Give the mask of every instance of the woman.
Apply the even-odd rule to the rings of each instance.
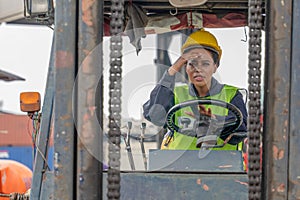
[[[222,51],[214,35],[202,29],[191,34],[183,45],[182,48],[182,54],[172,66],[166,71],[161,79],[151,93],[150,98],[143,106],[145,118],[158,126],[164,126],[166,114],[170,108],[179,103],[189,100],[203,98],[218,99],[232,104],[241,110],[243,116],[243,120],[242,124],[237,131],[243,132],[247,132],[247,113],[245,104],[242,95],[236,87],[219,83],[212,75],[217,71],[222,53]],[[197,138],[175,132],[172,140],[167,147],[169,149],[197,149],[196,144]],[[201,105],[199,108],[199,113],[215,118],[227,120],[232,118],[233,114],[229,112],[224,113],[224,111],[221,112],[212,107],[206,107]],[[189,79],[189,85],[185,85],[175,86],[175,74],[180,71],[184,66]],[[232,137],[229,142],[221,149],[230,150],[236,149],[241,150],[241,142],[243,138],[239,137]],[[228,135],[221,135],[218,140],[218,144],[222,144]],[[193,115],[190,111],[186,110],[185,112],[180,114],[184,117]],[[177,116],[177,125],[180,116]]]

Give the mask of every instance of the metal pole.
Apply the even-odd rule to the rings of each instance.
[[[77,146],[77,199],[93,200],[94,199],[102,199],[102,151],[103,119],[103,66],[103,60],[102,56],[103,52],[102,47],[103,23],[103,1],[92,1],[82,0],[79,1],[78,32],[78,61],[79,67],[76,82],[77,104],[75,108],[77,112],[76,126],[78,135]]]
[[[55,38],[53,38],[50,61],[48,71],[46,88],[45,93],[42,110],[42,114],[40,130],[38,142],[37,146],[38,150],[35,156],[34,168],[33,175],[32,185],[34,185],[31,190],[30,197],[32,199],[39,199],[41,194],[41,190],[44,179],[44,173],[47,169],[47,160],[43,160],[48,158],[47,153],[50,137],[51,126],[52,120],[54,94],[54,59],[54,42]],[[48,188],[50,190],[54,188]]]
[[[160,80],[163,74],[171,65],[172,64],[168,53],[168,49],[170,44],[172,40],[172,33],[165,33],[163,34],[159,34],[156,36],[157,50],[157,58],[155,59],[155,63],[157,66],[157,72],[156,79],[157,77],[157,82]]]
[[[300,76],[300,46],[298,42],[300,41],[300,25],[299,21],[300,13],[300,0],[293,0],[292,21],[293,22],[292,27],[292,35],[291,40],[292,50],[291,54],[292,58],[291,62],[291,89],[290,98],[291,96],[290,105],[290,124],[289,130],[290,128],[289,141],[289,163],[288,178],[289,182],[288,189],[288,199],[296,199],[300,197],[300,184],[298,184],[300,180],[300,166],[299,168],[300,158],[299,154],[300,150],[300,125],[299,121],[300,117],[300,88],[299,84]]]
[[[262,195],[263,199],[270,199],[283,200],[288,199],[288,189],[291,182],[288,178],[288,173],[289,165],[288,161],[289,155],[289,142],[291,134],[289,129],[290,117],[290,109],[295,109],[298,107],[290,108],[291,94],[291,43],[291,32],[294,28],[291,23],[292,0],[283,2],[279,1],[267,1],[266,30],[266,69],[265,73],[264,106],[264,122],[263,145],[263,162]],[[299,19],[295,20],[295,26],[298,22],[298,29],[299,27]],[[298,155],[298,151],[295,156],[296,158]],[[299,117],[296,123],[299,123]],[[293,167],[299,167],[298,164]]]
[[[157,46],[155,64],[157,65],[156,70],[156,82],[158,82],[161,78],[166,70],[172,65],[168,52],[169,47],[172,40],[173,33],[164,33],[162,34],[158,34],[156,37],[156,44]],[[165,134],[167,132],[166,128],[161,128],[158,132],[156,140],[157,140],[157,148],[160,148],[162,142]]]
[[[55,101],[54,145],[54,199],[75,199],[75,184],[74,176],[76,172],[74,156],[75,150],[76,132],[74,128],[73,110],[72,105],[73,101],[72,96],[77,63],[77,31],[76,27],[77,23],[77,0],[62,0],[56,2],[55,19],[55,75],[56,83],[55,87],[56,91],[55,96]]]

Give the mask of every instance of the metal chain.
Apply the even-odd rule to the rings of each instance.
[[[261,4],[262,6],[261,0],[249,0],[249,38],[249,63],[248,80],[249,88],[248,86],[250,100],[248,105],[249,111],[248,125],[249,137],[248,163],[249,163],[248,169],[249,187],[249,200],[259,200],[261,197],[261,191],[260,187],[261,183],[260,160],[260,141],[261,131],[260,127],[261,104],[260,100],[261,94],[260,95],[261,83],[261,34],[262,25]]]
[[[107,181],[108,181],[107,190],[108,188],[107,195],[108,199],[120,199],[120,146],[121,134],[120,130],[121,124],[121,93],[122,63],[122,40],[121,33],[123,30],[124,6],[124,0],[112,0],[111,10],[110,33],[111,31],[110,48],[111,51],[110,56],[110,70],[109,101],[109,129],[108,133],[109,137],[108,156],[109,161],[108,162],[109,165]]]

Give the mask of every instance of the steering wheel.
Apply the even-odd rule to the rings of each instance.
[[[195,100],[190,100],[174,105],[168,112],[166,118],[166,124],[169,130],[178,132],[183,134],[189,132],[189,133],[194,130],[188,129],[184,129],[177,126],[174,121],[174,117],[173,117],[177,111],[181,109],[186,107],[190,107],[197,118],[205,117],[207,118],[211,118],[206,116],[201,115],[198,111],[198,105],[211,105],[218,106],[223,108],[228,109],[228,113],[230,111],[234,114],[234,118],[226,121],[215,119],[215,125],[221,129],[223,129],[222,134],[222,135],[226,135],[233,132],[239,128],[242,123],[243,119],[243,116],[240,110],[234,105],[220,100],[206,99],[199,99]]]

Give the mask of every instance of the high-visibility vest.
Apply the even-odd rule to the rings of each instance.
[[[164,146],[164,140],[161,146],[162,149],[167,149],[188,150],[195,150],[200,149],[196,147],[197,141],[197,137],[188,136],[174,131],[174,135],[168,146]],[[190,100],[195,100],[200,98],[193,96],[189,95],[189,88],[187,84],[183,85],[174,87],[174,101],[175,105]],[[228,85],[224,85],[224,86],[220,93],[212,96],[206,97],[210,99],[220,100],[229,103],[233,98],[236,94],[239,89],[233,86]],[[219,106],[209,105],[203,105],[207,108],[211,108],[213,114],[221,116],[226,116],[228,113],[228,109],[223,108]],[[179,110],[175,113],[175,123],[178,127],[178,121],[179,117],[186,117],[191,118],[184,111],[192,111],[190,107],[186,107]],[[213,148],[213,150],[242,150],[242,142],[236,145],[226,144],[221,148]],[[223,144],[225,142],[221,138],[217,138],[217,145]]]

